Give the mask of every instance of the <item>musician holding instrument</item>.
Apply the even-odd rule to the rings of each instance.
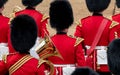
[[[51,27],[55,29],[57,33],[53,36],[52,35],[51,39],[53,42],[53,43],[61,55],[63,59],[60,58],[55,56],[47,58],[49,59],[47,60],[49,60],[54,64],[55,70],[54,75],[70,75],[75,69],[75,67],[80,67],[85,66],[85,62],[84,53],[82,49],[81,42],[84,40],[80,38],[75,39],[77,38],[74,38],[70,37],[67,35],[68,29],[72,24],[73,22],[73,13],[72,8],[68,0],[53,0],[55,1],[51,2],[49,10],[50,19],[50,23]]]
[[[37,36],[37,26],[33,18],[27,15],[22,15],[15,17],[11,22],[11,28],[10,26],[11,30],[10,28],[11,33],[10,34],[11,42],[13,46],[13,47],[16,52],[8,54],[9,55],[4,55],[2,60],[0,62],[0,75],[45,75],[44,71],[45,69],[45,65],[43,64],[38,64],[42,61],[39,61],[39,60],[35,58],[30,55],[29,51],[33,46],[35,43]]]
[[[31,16],[33,18],[34,18],[35,21],[37,25],[38,31],[38,39],[37,37],[38,41],[40,38],[44,38],[45,36],[45,31],[48,35],[49,33],[46,27],[46,26],[48,22],[47,23],[48,19],[48,16],[47,16],[43,14],[35,8],[44,0],[21,0],[21,2],[23,5],[24,7],[25,5],[25,9],[21,9],[18,11],[17,12],[13,10],[14,11],[13,16],[14,17],[19,15],[24,14]],[[9,42],[8,42],[10,53],[14,52],[14,49],[12,47],[11,42],[10,44],[10,39],[8,39]]]

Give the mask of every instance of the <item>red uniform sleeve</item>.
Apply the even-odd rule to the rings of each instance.
[[[0,75],[6,75],[7,71],[7,69],[5,63],[2,61],[0,61]]]
[[[83,36],[82,35],[81,33],[82,29],[79,24],[78,26],[77,24],[76,28],[76,32],[75,30],[74,36],[79,37]]]
[[[83,50],[81,44],[79,44],[76,48],[76,55],[77,65],[80,66],[86,66],[85,61],[84,51]]]
[[[45,65],[43,64],[38,68],[37,73],[37,75],[45,75]]]

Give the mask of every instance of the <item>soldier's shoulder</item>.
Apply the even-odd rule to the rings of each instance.
[[[74,39],[75,39],[75,43],[74,46],[76,46],[80,44],[84,39],[80,37],[70,36],[71,37]]]
[[[47,14],[43,14],[41,22],[43,22],[45,20],[49,19],[49,16]]]
[[[89,16],[82,18],[81,21],[85,20],[91,17],[92,16]]]
[[[109,27],[110,29],[116,27],[119,23],[118,22],[113,20],[112,17],[113,16],[108,16],[110,17],[105,17],[105,19],[106,19],[110,22],[111,22],[110,26]]]

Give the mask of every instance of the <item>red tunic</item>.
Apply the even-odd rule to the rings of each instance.
[[[16,13],[15,15],[17,16],[18,15],[25,14],[30,16],[33,17],[36,22],[38,29],[38,37],[40,37],[44,38],[45,34],[45,30],[48,35],[50,33],[48,32],[46,27],[47,21],[47,19],[43,19],[43,14],[42,14],[36,10],[32,8],[27,8],[23,10]],[[8,40],[8,42],[10,53],[14,52],[14,50],[11,44],[10,38]],[[9,32],[9,37],[10,37],[10,33]],[[43,20],[43,21],[42,22],[42,20]]]
[[[79,66],[85,66],[85,64],[84,53],[82,49],[81,44],[79,44],[79,45],[75,47],[74,44],[75,46],[76,39],[74,38],[72,38],[68,36],[65,34],[58,34],[56,35],[55,35],[51,38],[56,47],[60,53],[63,58],[64,59],[62,59],[58,57],[50,57],[49,60],[54,64],[77,64]]]
[[[115,22],[116,21],[120,23],[120,21],[119,17],[120,19],[120,14],[115,14],[117,15],[112,16],[112,18]]]
[[[93,36],[94,38],[99,27],[101,22],[104,18],[103,16],[90,16],[88,17],[87,17],[83,19],[80,21],[82,25],[83,26],[78,25],[76,28],[75,35],[74,33],[75,36],[84,38],[84,44],[87,45],[91,46],[92,43],[94,39]],[[98,43],[97,46],[107,46],[112,39],[115,39],[111,36],[110,35],[111,30],[110,32],[111,29],[110,28],[111,22],[110,19],[106,26]]]
[[[9,18],[6,17],[2,15],[0,15],[0,43],[7,43],[8,41],[8,35],[9,25],[8,24]]]
[[[99,28],[102,21],[104,19],[108,20],[108,22],[104,30],[98,43],[97,46],[107,46],[110,42],[111,41],[114,39],[114,33],[112,29],[113,28],[110,28],[112,21],[106,18],[101,15],[97,16],[99,15],[95,15],[93,16],[89,16],[85,18],[81,19],[81,25],[77,25],[76,30],[74,35],[77,37],[85,38],[84,39],[84,45],[87,46],[85,45],[91,46],[93,41],[98,29]],[[107,66],[103,66],[105,65],[101,66],[98,70],[103,71],[109,71]]]
[[[44,73],[45,67],[43,63],[39,68],[37,68],[38,64],[38,60],[34,58],[33,58],[29,60],[24,64],[21,66],[23,67],[21,67],[12,74],[13,75],[46,75]],[[10,67],[11,66],[14,64],[20,59],[24,56],[26,55],[24,54],[20,54],[16,53],[18,54],[12,54],[7,56],[7,63],[4,63],[4,61],[0,61],[0,75],[5,75]]]
[[[120,19],[118,18],[120,18],[120,14],[118,14],[113,16],[112,15],[112,19],[117,22],[119,23],[119,25],[116,26],[118,27],[114,27],[113,32],[117,32],[117,37],[120,37]]]
[[[63,73],[64,70],[62,65],[70,65],[70,68],[72,68],[71,64],[72,65],[74,65],[74,67],[77,66],[81,67],[82,66],[86,66],[85,63],[84,53],[82,48],[81,44],[79,44],[76,46],[74,46],[76,41],[76,39],[74,38],[72,38],[68,36],[65,34],[57,34],[52,37],[51,38],[54,44],[59,52],[63,58],[64,59],[62,59],[58,57],[54,57],[54,56],[49,58],[50,61],[54,64],[55,68],[55,70],[54,75],[63,75],[64,71]],[[67,72],[73,72],[73,70],[68,69]],[[61,66],[56,66],[56,65],[60,65]],[[67,66],[66,67],[67,69]]]

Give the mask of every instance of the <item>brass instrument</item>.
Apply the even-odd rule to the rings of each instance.
[[[46,37],[44,39],[38,46],[35,50],[38,54],[40,58],[39,66],[40,64],[45,62],[46,64],[50,66],[50,72],[45,75],[53,75],[54,73],[54,67],[52,63],[48,60],[46,59],[53,56],[55,56],[60,57],[62,60],[62,57],[56,48],[54,44],[48,35],[46,35]]]

